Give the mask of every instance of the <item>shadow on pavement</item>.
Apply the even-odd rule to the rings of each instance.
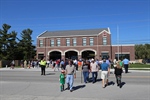
[[[73,87],[73,89],[74,91],[85,87],[87,85],[80,85]]]
[[[96,79],[96,82],[102,81],[102,79]],[[89,80],[89,82],[92,82],[92,77],[90,77]]]
[[[125,82],[121,82],[121,84],[120,88],[124,87],[122,86],[126,84]]]
[[[108,86],[116,84],[112,81],[110,81],[109,83],[108,81]]]
[[[102,79],[98,79],[96,80],[97,82],[102,81]]]
[[[45,75],[55,75],[55,73],[48,73]]]

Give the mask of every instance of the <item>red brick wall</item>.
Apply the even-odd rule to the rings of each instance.
[[[104,31],[104,32],[99,35],[98,37],[99,43],[97,44],[102,45],[103,45],[103,34],[106,34],[107,41],[107,45],[111,45],[111,34],[108,34],[108,33]]]
[[[126,53],[126,52],[130,54],[130,60],[133,61],[135,60],[135,50],[134,46],[129,46],[131,45],[127,46],[126,44],[126,46],[122,45],[124,46],[119,46],[119,51],[122,55],[122,53]],[[112,54],[114,54],[112,57],[114,59],[115,58],[115,53],[119,52],[118,51],[118,46],[112,46]]]
[[[81,51],[84,49],[92,49],[98,52],[97,53],[97,54],[95,58],[101,59],[100,58],[100,56],[102,52],[108,52],[110,57],[110,58],[114,59],[115,57],[115,53],[119,52],[118,51],[117,46],[111,46],[111,35],[105,32],[105,31],[102,33],[98,36],[88,36],[86,37],[87,43],[86,41],[87,45],[88,46],[82,46],[82,41],[83,37],[82,36],[70,37],[58,37],[60,38],[61,46],[59,47],[57,47],[57,37],[53,38],[55,43],[54,44],[55,46],[54,47],[50,47],[50,38],[46,38],[46,42],[45,40],[44,38],[40,38],[43,39],[43,47],[39,47],[39,40],[41,39],[37,39],[37,56],[40,52],[47,56],[49,51],[54,50],[54,49],[61,50],[63,52],[69,49]],[[134,46],[120,46],[119,49],[122,52],[129,52],[130,54],[130,60],[135,60],[135,56],[134,51],[135,53]],[[103,33],[106,35],[107,39],[107,45],[103,45]],[[94,46],[89,46],[90,40],[89,42],[90,37],[93,37],[94,41]],[[77,39],[77,46],[72,46],[73,44],[71,43],[73,42],[72,39],[75,38]],[[66,46],[66,38],[70,38],[70,44],[71,46]],[[46,47],[45,48],[45,43],[46,43]],[[98,42],[98,46],[97,44]]]

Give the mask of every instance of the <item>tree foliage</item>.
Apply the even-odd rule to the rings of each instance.
[[[3,24],[2,27],[2,29],[0,29],[0,61],[1,59],[6,60],[15,60],[13,59],[21,60],[23,59],[30,60],[34,57],[36,53],[35,51],[35,47],[32,43],[33,41],[31,36],[33,31],[30,29],[26,29],[22,31],[21,35],[21,39],[18,39],[17,36],[17,32],[13,31],[9,33],[8,34],[10,27],[11,29],[11,26],[7,24]]]
[[[140,45],[135,45],[135,58],[138,59],[150,59],[150,44],[138,44]]]
[[[26,30],[23,30],[21,34],[22,40],[20,40],[19,46],[22,48],[20,49],[24,52],[22,52],[24,55],[23,59],[28,59],[29,61],[29,59],[34,57],[35,55],[35,50],[34,52],[35,46],[32,45],[33,40],[32,39],[31,34],[32,36],[32,30],[28,29],[24,29]]]

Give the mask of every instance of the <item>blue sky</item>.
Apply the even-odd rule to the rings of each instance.
[[[50,31],[65,30],[69,30],[90,29],[105,28],[109,27],[111,32],[112,40],[112,44],[117,44],[119,39],[119,44],[137,44],[150,43],[150,0],[0,0],[0,26],[1,30],[3,28],[1,27],[4,23],[8,24],[12,26],[10,30],[11,31],[16,30],[14,31],[18,32],[18,37],[20,37],[20,33],[25,29],[29,28],[33,30],[32,39],[34,40],[33,44],[36,44],[36,40],[37,36],[46,30]],[[119,34],[119,38],[117,38],[117,34]]]

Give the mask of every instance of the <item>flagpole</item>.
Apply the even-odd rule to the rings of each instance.
[[[117,46],[118,57],[118,61],[119,59],[119,26],[117,24],[117,40],[118,48]]]

